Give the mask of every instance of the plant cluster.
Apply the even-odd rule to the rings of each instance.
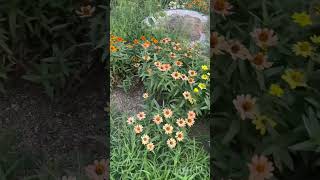
[[[214,0],[211,7],[213,12],[212,16],[211,51],[214,59],[213,66],[215,87],[213,93],[215,111],[214,116],[214,144],[213,163],[216,177],[237,179],[247,177],[252,180],[275,179],[288,179],[294,170],[297,175],[304,176],[309,175],[320,166],[313,162],[319,162],[319,150],[320,124],[319,87],[317,83],[319,70],[319,32],[314,29],[319,23],[319,14],[316,5],[309,2],[293,1],[269,1],[261,0],[253,2],[249,1],[235,2],[224,0]],[[302,162],[306,168],[297,170]]]
[[[85,73],[96,63],[96,59],[102,58],[102,53],[105,49],[105,28],[106,6],[104,6],[105,1],[97,1],[85,0],[76,3],[70,0],[57,1],[45,0],[27,1],[17,0],[5,1],[1,3],[0,24],[0,90],[5,93],[4,83],[17,78],[21,78],[39,84],[44,88],[46,93],[51,97],[55,95],[60,94],[73,86],[80,81],[81,75]]]

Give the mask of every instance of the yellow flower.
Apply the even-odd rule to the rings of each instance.
[[[208,75],[203,74],[201,77],[202,79],[207,80],[208,80],[209,76],[208,78]]]
[[[285,74],[282,75],[281,78],[286,81],[289,85],[291,89],[296,89],[294,88],[304,86],[306,85],[305,76],[304,72],[299,71],[290,69],[285,71]]]
[[[304,42],[298,42],[293,46],[293,50],[297,56],[300,55],[304,57],[307,57],[312,55],[314,49],[310,43],[306,41],[302,41]]]
[[[271,84],[269,91],[270,94],[278,97],[281,97],[284,93],[283,89],[278,85],[276,84]]]
[[[194,91],[196,93],[200,92],[199,91],[199,89],[198,88],[194,88],[193,92]]]
[[[314,35],[310,37],[310,39],[313,43],[318,44],[320,44],[320,36],[319,36]]]
[[[207,66],[208,65],[203,65],[201,66],[202,70],[204,70],[205,71],[209,69]]]
[[[201,90],[206,89],[206,84],[202,83],[201,82],[198,86]]]
[[[309,16],[306,12],[302,12],[300,13],[295,13],[292,15],[292,19],[298,24],[303,27],[308,25],[312,25],[312,20],[311,22],[310,14]]]
[[[267,132],[266,131],[268,125],[272,127],[273,129],[276,125],[276,122],[275,122],[271,119],[266,116],[260,115],[258,115],[252,122],[256,127],[257,130],[260,130],[260,134],[263,135]]]

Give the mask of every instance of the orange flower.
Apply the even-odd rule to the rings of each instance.
[[[134,130],[136,134],[140,134],[143,130],[143,126],[139,124],[135,126],[134,129]]]
[[[141,36],[141,40],[144,41],[146,40],[146,37],[145,36]]]
[[[188,114],[188,119],[195,119],[196,117],[196,113],[193,111],[189,111]]]
[[[140,112],[137,114],[137,118],[140,120],[145,119],[146,116],[144,112]]]
[[[193,78],[189,77],[188,80],[189,84],[191,84],[195,83],[195,80]]]
[[[184,135],[183,132],[179,131],[180,132],[176,132],[176,137],[177,141],[182,141],[184,139]]]
[[[117,39],[118,42],[123,42],[124,41],[123,38],[119,37]]]
[[[194,119],[188,119],[187,118],[186,123],[189,127],[193,126],[193,125],[195,121]]]
[[[175,71],[176,72],[174,72],[170,75],[176,80],[178,80],[180,77],[180,73]]]
[[[111,45],[110,48],[111,53],[112,52],[116,52],[118,50],[115,46]]]
[[[162,117],[158,114],[153,117],[153,122],[158,125],[162,122],[163,122],[163,121]]]
[[[257,28],[258,29],[254,29],[254,31],[249,34],[253,37],[258,47],[263,48],[271,47],[272,46],[276,46],[277,44],[278,38],[274,31],[270,29],[264,28],[263,29]]]
[[[154,38],[151,38],[151,39],[154,44],[158,44],[158,40]]]
[[[165,134],[172,134],[173,130],[173,127],[169,124],[165,124],[163,127],[164,131],[165,129]]]
[[[135,44],[138,44],[139,42],[140,41],[136,39],[132,42]]]
[[[176,122],[179,127],[185,127],[186,122],[185,121],[183,118],[179,118],[179,120],[178,118]]]
[[[173,114],[172,110],[168,108],[165,108],[163,111],[164,117],[166,118],[170,118]]]
[[[188,72],[191,77],[193,77],[197,75],[197,72],[193,70],[189,70]]]
[[[175,65],[179,67],[180,67],[184,64],[180,61],[175,61]]]
[[[148,41],[146,41],[146,42],[142,44],[142,47],[146,49],[150,47],[151,45],[152,44]]]

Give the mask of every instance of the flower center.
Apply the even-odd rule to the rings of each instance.
[[[254,64],[259,65],[263,64],[263,54],[259,53],[259,54],[255,56],[254,61],[253,59]]]
[[[97,166],[96,164],[95,171],[97,175],[102,175],[103,174],[105,169],[103,165],[102,164],[98,164]]]
[[[223,11],[225,8],[225,0],[219,0],[215,1],[214,5],[214,9],[219,11]]]
[[[258,37],[260,41],[265,42],[267,41],[269,37],[267,32],[262,32],[258,35],[260,36]]]
[[[306,52],[310,50],[310,48],[308,44],[306,43],[302,44],[300,47],[301,51],[302,51]]]
[[[170,127],[167,127],[166,130],[169,131],[170,129]]]
[[[256,167],[256,171],[259,173],[263,173],[265,170],[265,166],[261,164],[258,164]]]
[[[247,111],[246,112],[251,110],[253,106],[254,105],[250,102],[247,101],[243,103],[242,108],[245,110],[243,111]]]
[[[240,49],[240,46],[238,45],[232,45],[231,49],[232,53],[238,53]]]
[[[301,82],[302,80],[302,78],[299,74],[295,73],[294,74],[293,73],[291,77],[294,81],[298,82]]]

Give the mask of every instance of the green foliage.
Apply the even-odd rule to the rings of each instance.
[[[53,97],[63,93],[71,79],[75,79],[78,75],[91,66],[96,60],[88,54],[94,52],[99,53],[101,57],[105,49],[105,27],[106,7],[103,1],[99,1],[94,5],[96,10],[91,17],[86,18],[82,18],[76,13],[85,4],[79,3],[75,3],[71,0],[55,1],[46,0],[26,1],[20,0],[6,1],[2,0],[0,7],[1,11],[0,16],[0,59],[1,63],[0,74],[0,89],[3,89],[3,84],[5,80],[12,80],[16,77],[8,77],[8,73],[13,73],[25,79],[42,85],[49,96]]]
[[[171,152],[170,150],[154,153],[147,153],[140,143],[136,140],[136,136],[130,127],[125,123],[127,115],[122,113],[120,114],[112,110],[111,111],[110,121],[112,129],[111,130],[111,165],[110,169],[111,179],[145,179],[143,178],[153,179],[209,179],[209,165],[208,154],[193,140],[188,141],[187,143]]]
[[[274,62],[271,67],[260,70],[255,67],[252,60],[233,60],[230,55],[230,51],[224,49],[222,54],[214,54],[213,59],[212,70],[214,85],[213,96],[215,109],[213,114],[214,126],[213,133],[214,143],[212,163],[215,170],[214,176],[218,179],[225,178],[235,179],[248,177],[249,170],[247,166],[254,154],[265,155],[273,164],[275,168],[273,179],[289,179],[292,175],[305,177],[320,166],[314,162],[319,162],[319,116],[319,87],[315,82],[317,78],[315,74],[319,71],[319,63],[315,60],[319,53],[319,45],[310,41],[310,36],[319,33],[313,30],[320,22],[312,18],[313,24],[308,27],[302,27],[293,22],[292,15],[296,12],[304,12],[309,13],[310,1],[268,1],[264,0],[254,1],[245,1],[229,1],[233,5],[232,14],[224,17],[217,13],[211,13],[211,31],[218,33],[220,37],[224,37],[228,43],[234,39],[239,40],[249,51],[251,55],[262,51],[267,57],[268,61]],[[236,97],[242,94],[249,94],[256,98],[256,117],[242,120],[233,102]],[[265,28],[272,29],[278,37],[278,42],[276,46],[263,49],[258,47],[250,33],[257,28]],[[315,49],[310,57],[302,57],[293,50],[293,45],[300,41],[309,41]],[[288,69],[300,70],[305,76],[297,87],[292,87],[293,81],[298,80],[286,80],[283,75],[288,73]],[[265,135],[261,132],[255,120],[262,115],[268,116],[268,121],[275,122],[274,126],[267,123],[263,125],[266,131]],[[272,84],[277,84],[283,90],[283,94],[276,96],[270,89]],[[300,171],[300,164],[307,168]]]

